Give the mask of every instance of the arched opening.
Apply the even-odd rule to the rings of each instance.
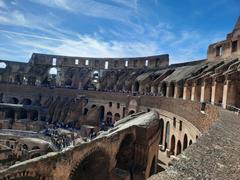
[[[104,106],[100,106],[99,109],[99,114],[100,122],[104,121],[104,118],[105,110]]]
[[[38,119],[38,111],[32,111],[30,114],[30,119],[34,121],[37,121]]]
[[[204,102],[209,103],[211,103],[212,89],[212,84],[210,83],[205,83],[204,98]]]
[[[28,150],[28,146],[25,144],[23,144],[22,147],[23,149]]]
[[[177,98],[183,98],[184,86],[183,82],[181,81],[180,81],[177,86]]]
[[[139,92],[139,82],[137,80],[134,84],[134,92]]]
[[[7,66],[8,65],[4,62],[0,62],[0,69],[5,69]]]
[[[94,71],[92,76],[93,80],[98,80],[99,78],[99,71],[95,71],[97,70]]]
[[[18,113],[17,119],[27,119],[27,111],[25,109],[21,109]]]
[[[169,138],[170,134],[170,124],[168,121],[166,124],[165,138],[165,149],[168,148],[169,148],[169,144],[170,136]]]
[[[13,97],[14,98],[9,98],[7,102],[7,103],[14,104],[18,104],[19,102],[19,100],[17,98]]]
[[[131,115],[135,113],[135,112],[136,111],[132,110],[130,111],[129,111],[128,115]]]
[[[151,164],[150,172],[149,177],[155,174],[156,172],[156,160],[155,155],[154,157]]]
[[[94,103],[91,107],[92,108],[96,108],[97,107]]]
[[[194,101],[199,102],[200,102],[201,94],[201,85],[196,85],[195,88],[195,96],[194,94],[195,98],[194,96]]]
[[[175,85],[172,81],[172,83],[170,83],[169,88],[169,92],[168,96],[170,97],[174,97],[175,89]]]
[[[179,155],[181,152],[181,144],[180,139],[177,144],[177,150],[176,155]]]
[[[71,86],[72,84],[72,80],[71,79],[67,79],[65,82],[65,86]]]
[[[71,174],[71,180],[94,180],[98,179],[105,180],[109,179],[109,171],[108,173],[109,165],[109,157],[103,152],[99,150],[92,153],[83,159],[78,166],[74,170]]]
[[[186,90],[185,99],[187,100],[191,100],[192,90],[192,86],[191,86],[187,84],[185,86]]]
[[[131,134],[127,134],[121,143],[120,147],[116,156],[117,163],[116,164],[116,168],[122,169],[128,171],[130,174],[132,179],[133,172],[134,160],[134,146],[135,140],[133,135]]]
[[[174,155],[175,149],[175,137],[176,136],[172,135],[171,140],[171,149],[170,150],[172,155]]]
[[[21,102],[21,104],[26,105],[31,105],[32,103],[32,101],[30,99],[26,98],[24,98]]]
[[[109,68],[109,62],[107,61],[105,61],[105,65],[104,68],[107,69]]]
[[[222,105],[223,95],[224,83],[220,82],[216,82],[216,90],[214,100],[215,98],[214,103],[214,104],[218,105]]]
[[[84,110],[83,115],[87,115],[88,111],[87,107],[86,109],[85,107]]]
[[[106,119],[106,125],[108,126],[112,126],[113,122],[112,124],[112,113],[111,112],[107,112]]]
[[[192,143],[192,140],[189,141],[189,147]]]
[[[120,114],[119,113],[115,113],[114,118],[115,123],[116,121],[120,120]]]
[[[50,67],[49,74],[52,75],[57,75],[57,68],[53,67],[51,69]]]
[[[21,84],[21,80],[20,75],[17,74],[14,79],[14,82],[19,84],[20,82]]]
[[[27,83],[30,85],[35,85],[36,83],[36,77],[34,76],[29,76],[28,79]]]
[[[164,81],[161,86],[161,91],[160,92],[161,96],[166,96],[167,85]]]
[[[163,119],[160,119],[160,142],[159,142],[162,146],[163,142],[163,138],[164,128],[164,123]]]
[[[9,109],[5,111],[5,119],[13,119],[14,121],[15,117],[15,111],[11,109]]]
[[[183,145],[183,149],[184,151],[187,147],[188,143],[188,139],[186,134],[184,136]]]

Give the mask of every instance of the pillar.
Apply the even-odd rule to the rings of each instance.
[[[166,90],[166,97],[169,97],[169,93],[170,85],[168,83]]]
[[[187,96],[187,86],[185,84],[183,92],[183,100],[186,100]]]
[[[195,97],[196,93],[195,95],[196,91],[195,93],[196,89],[196,85],[195,84],[192,86],[191,93],[191,99],[193,102],[196,98]]]
[[[174,98],[178,98],[179,96],[179,87],[177,86],[179,86],[176,82],[174,89],[175,87],[174,94]]]
[[[201,86],[201,93],[200,98],[200,102],[204,102],[205,92],[205,84],[204,82]]]
[[[211,98],[211,104],[213,104],[214,106],[215,102],[216,90],[216,86],[217,82],[215,80],[212,85],[212,89]]]
[[[226,80],[223,87],[223,93],[222,106],[224,108],[226,108],[227,102],[227,96],[228,92],[229,80]]]

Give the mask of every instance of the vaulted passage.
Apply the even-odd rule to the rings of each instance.
[[[124,139],[121,144],[118,152],[116,157],[117,161],[116,167],[120,169],[126,170],[127,171],[132,175],[133,171],[132,173],[134,162],[134,141],[135,143],[134,136],[130,134],[124,138]]]
[[[100,151],[96,151],[91,154],[83,159],[82,161],[74,171],[70,179],[73,180],[108,180],[109,178],[108,174],[110,173],[108,172],[109,166],[109,159],[107,155],[104,152]]]

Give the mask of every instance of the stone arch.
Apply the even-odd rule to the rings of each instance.
[[[96,175],[98,176],[97,179],[109,179],[109,164],[110,159],[109,157],[104,151],[100,150],[95,150],[86,155],[73,169],[70,175],[70,180],[80,180],[78,179],[85,180],[92,180],[96,179]]]
[[[151,166],[150,170],[149,177],[155,174],[156,172],[156,157],[154,156],[152,160]]]
[[[31,105],[32,103],[31,99],[27,98],[23,98],[25,99],[22,99],[21,104],[26,105]]]
[[[65,86],[72,86],[72,79],[67,79],[65,82]]]
[[[49,74],[52,75],[57,75],[57,68],[55,67],[53,67],[49,69]]]
[[[34,121],[37,121],[38,119],[38,111],[31,111],[30,114],[30,119]]]
[[[192,143],[192,140],[189,141],[189,147]]]
[[[25,144],[23,144],[22,147],[23,149],[28,150],[29,149],[27,145]]]
[[[105,111],[105,107],[104,106],[100,106],[99,109],[99,115],[100,121],[104,121],[105,117],[104,118]]]
[[[0,69],[5,69],[7,66],[8,65],[4,62],[0,62]]]
[[[87,115],[88,111],[87,107],[86,109],[85,107],[84,110],[83,115]]]
[[[17,119],[27,119],[27,110],[23,109],[21,109],[18,113]]]
[[[163,144],[163,140],[164,126],[164,121],[161,117],[160,122],[160,142],[158,143]]]
[[[166,96],[167,90],[167,86],[166,82],[163,82],[161,85],[161,91],[160,92],[162,96]]]
[[[97,107],[94,103],[91,107],[92,108],[96,108]]]
[[[14,104],[18,104],[19,102],[19,100],[15,97],[11,97],[13,98],[9,98],[7,101],[7,103]]]
[[[112,112],[108,111],[110,112],[107,112],[106,117],[106,125],[110,126],[111,124],[112,126]]]
[[[15,74],[14,81],[16,83],[21,83],[21,78],[19,74],[17,74],[16,76]]]
[[[139,88],[140,86],[138,81],[137,80],[134,84],[134,92],[139,92]]]
[[[35,85],[36,83],[36,77],[34,76],[29,76],[28,79],[27,83],[30,85]]]
[[[15,119],[15,111],[12,109],[7,109],[5,112],[5,119]]]
[[[116,168],[122,169],[128,171],[132,178],[132,172],[131,172],[134,165],[134,148],[135,138],[133,134],[127,134],[122,140],[117,153],[116,156],[117,163],[116,164]]]
[[[214,103],[214,104],[219,105],[223,104],[222,103],[223,97],[224,83],[222,82],[215,82],[216,84],[216,90],[214,100],[215,98]]]
[[[183,81],[179,81],[181,82],[178,82],[177,87],[177,98],[183,98],[184,89],[184,85]]]
[[[169,91],[168,96],[170,97],[174,97],[175,89],[175,85],[172,81],[169,86]]]
[[[176,155],[179,155],[181,152],[181,145],[182,147],[180,140],[178,140],[177,146],[177,150]]]
[[[188,144],[188,138],[186,134],[184,135],[183,146],[183,150],[185,150],[187,148]]]
[[[175,137],[176,136],[172,135],[171,140],[171,149],[170,147],[171,154],[173,154],[174,156],[175,148]]]
[[[135,112],[136,111],[132,110],[128,112],[128,115],[131,115],[135,113]]]
[[[119,113],[115,113],[114,118],[115,123],[116,121],[120,120],[120,114]]]
[[[165,149],[168,148],[169,148],[170,134],[170,125],[169,120],[166,124],[165,138]]]

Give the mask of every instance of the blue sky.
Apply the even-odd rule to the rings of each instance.
[[[206,58],[207,47],[210,43],[224,39],[227,33],[231,32],[240,13],[240,0],[219,0],[215,1],[203,0],[141,0],[0,0],[0,59],[14,60],[27,62],[33,52],[64,55],[74,56],[95,57],[125,57],[144,56],[169,53],[171,63],[175,63]]]

